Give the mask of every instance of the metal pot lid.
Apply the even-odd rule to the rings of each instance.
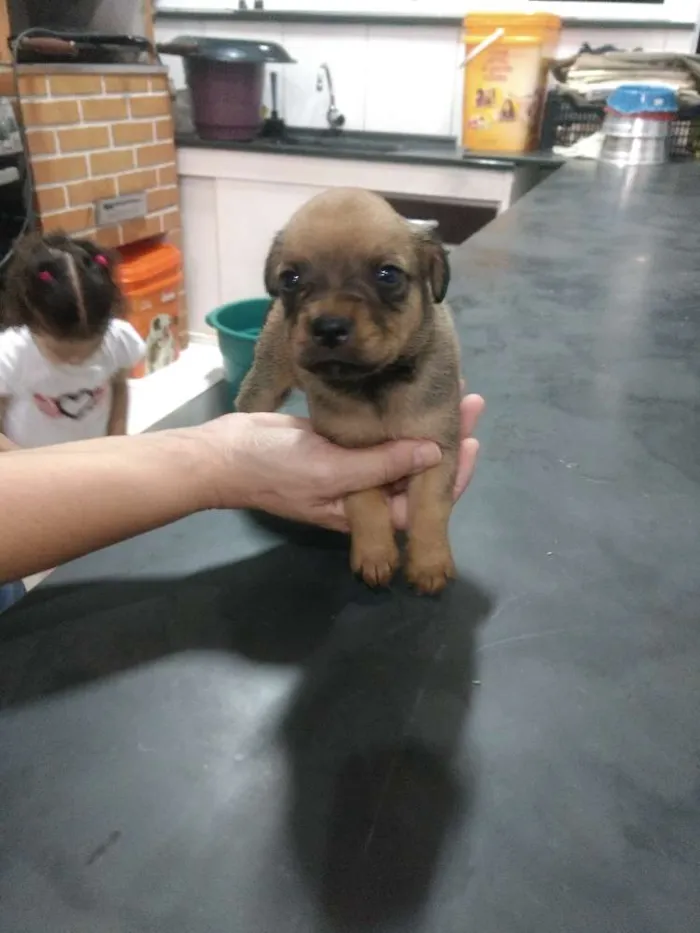
[[[295,61],[280,44],[263,40],[256,40],[182,35],[173,40],[172,46],[192,46],[191,50],[186,56],[213,61],[237,63],[250,63],[254,64],[273,63],[280,64],[291,63]]]

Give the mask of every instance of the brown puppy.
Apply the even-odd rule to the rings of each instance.
[[[417,231],[377,194],[353,189],[333,189],[313,198],[296,213],[272,245],[265,269],[266,288],[274,299],[256,351],[254,365],[242,385],[236,404],[239,411],[274,411],[295,385],[305,392],[314,429],[332,441],[345,447],[363,447],[398,438],[428,438],[440,444],[444,457],[439,465],[409,480],[409,528],[406,571],[408,580],[421,593],[438,593],[455,573],[447,532],[460,439],[459,349],[449,310],[443,303],[449,280],[448,256],[433,237]],[[371,586],[387,586],[400,562],[386,496],[381,488],[350,495],[345,503],[352,536],[351,567]]]

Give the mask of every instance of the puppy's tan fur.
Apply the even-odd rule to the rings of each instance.
[[[254,365],[244,381],[236,402],[239,411],[274,411],[294,386],[306,392],[312,424],[319,433],[343,447],[363,447],[398,438],[427,438],[436,441],[444,451],[441,464],[409,480],[409,523],[406,576],[420,593],[437,593],[455,573],[447,532],[460,442],[459,400],[459,349],[449,310],[442,302],[450,278],[446,254],[436,239],[414,230],[383,198],[366,191],[335,188],[312,199],[298,211],[272,245],[266,266],[266,285],[274,300],[256,350]],[[388,585],[400,562],[385,492],[379,488],[348,496],[346,509],[351,531],[351,565],[372,586]],[[310,328],[315,319],[329,315],[351,323],[350,338],[337,348],[319,348]],[[387,287],[378,271],[387,265],[398,271],[399,287]]]

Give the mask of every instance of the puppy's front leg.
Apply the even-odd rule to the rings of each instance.
[[[386,497],[382,489],[371,489],[349,495],[345,500],[345,508],[351,531],[351,568],[371,587],[388,586],[399,564],[399,552],[396,545],[393,525]]]
[[[452,498],[457,466],[457,453],[443,450],[443,459],[437,466],[415,476],[410,480],[408,493],[409,521],[406,574],[408,581],[420,594],[435,594],[441,591],[450,579],[455,578],[456,572],[448,536],[448,523],[453,503]]]
[[[282,309],[276,304],[271,310],[256,346],[254,364],[243,381],[235,402],[236,409],[240,412],[269,412],[277,410],[285,400],[295,382],[289,353],[287,336]]]

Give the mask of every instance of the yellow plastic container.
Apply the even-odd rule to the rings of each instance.
[[[465,56],[462,143],[465,148],[481,152],[524,152],[538,147],[549,60],[556,54],[561,25],[560,17],[545,13],[503,14],[495,13],[469,14],[464,19]]]

